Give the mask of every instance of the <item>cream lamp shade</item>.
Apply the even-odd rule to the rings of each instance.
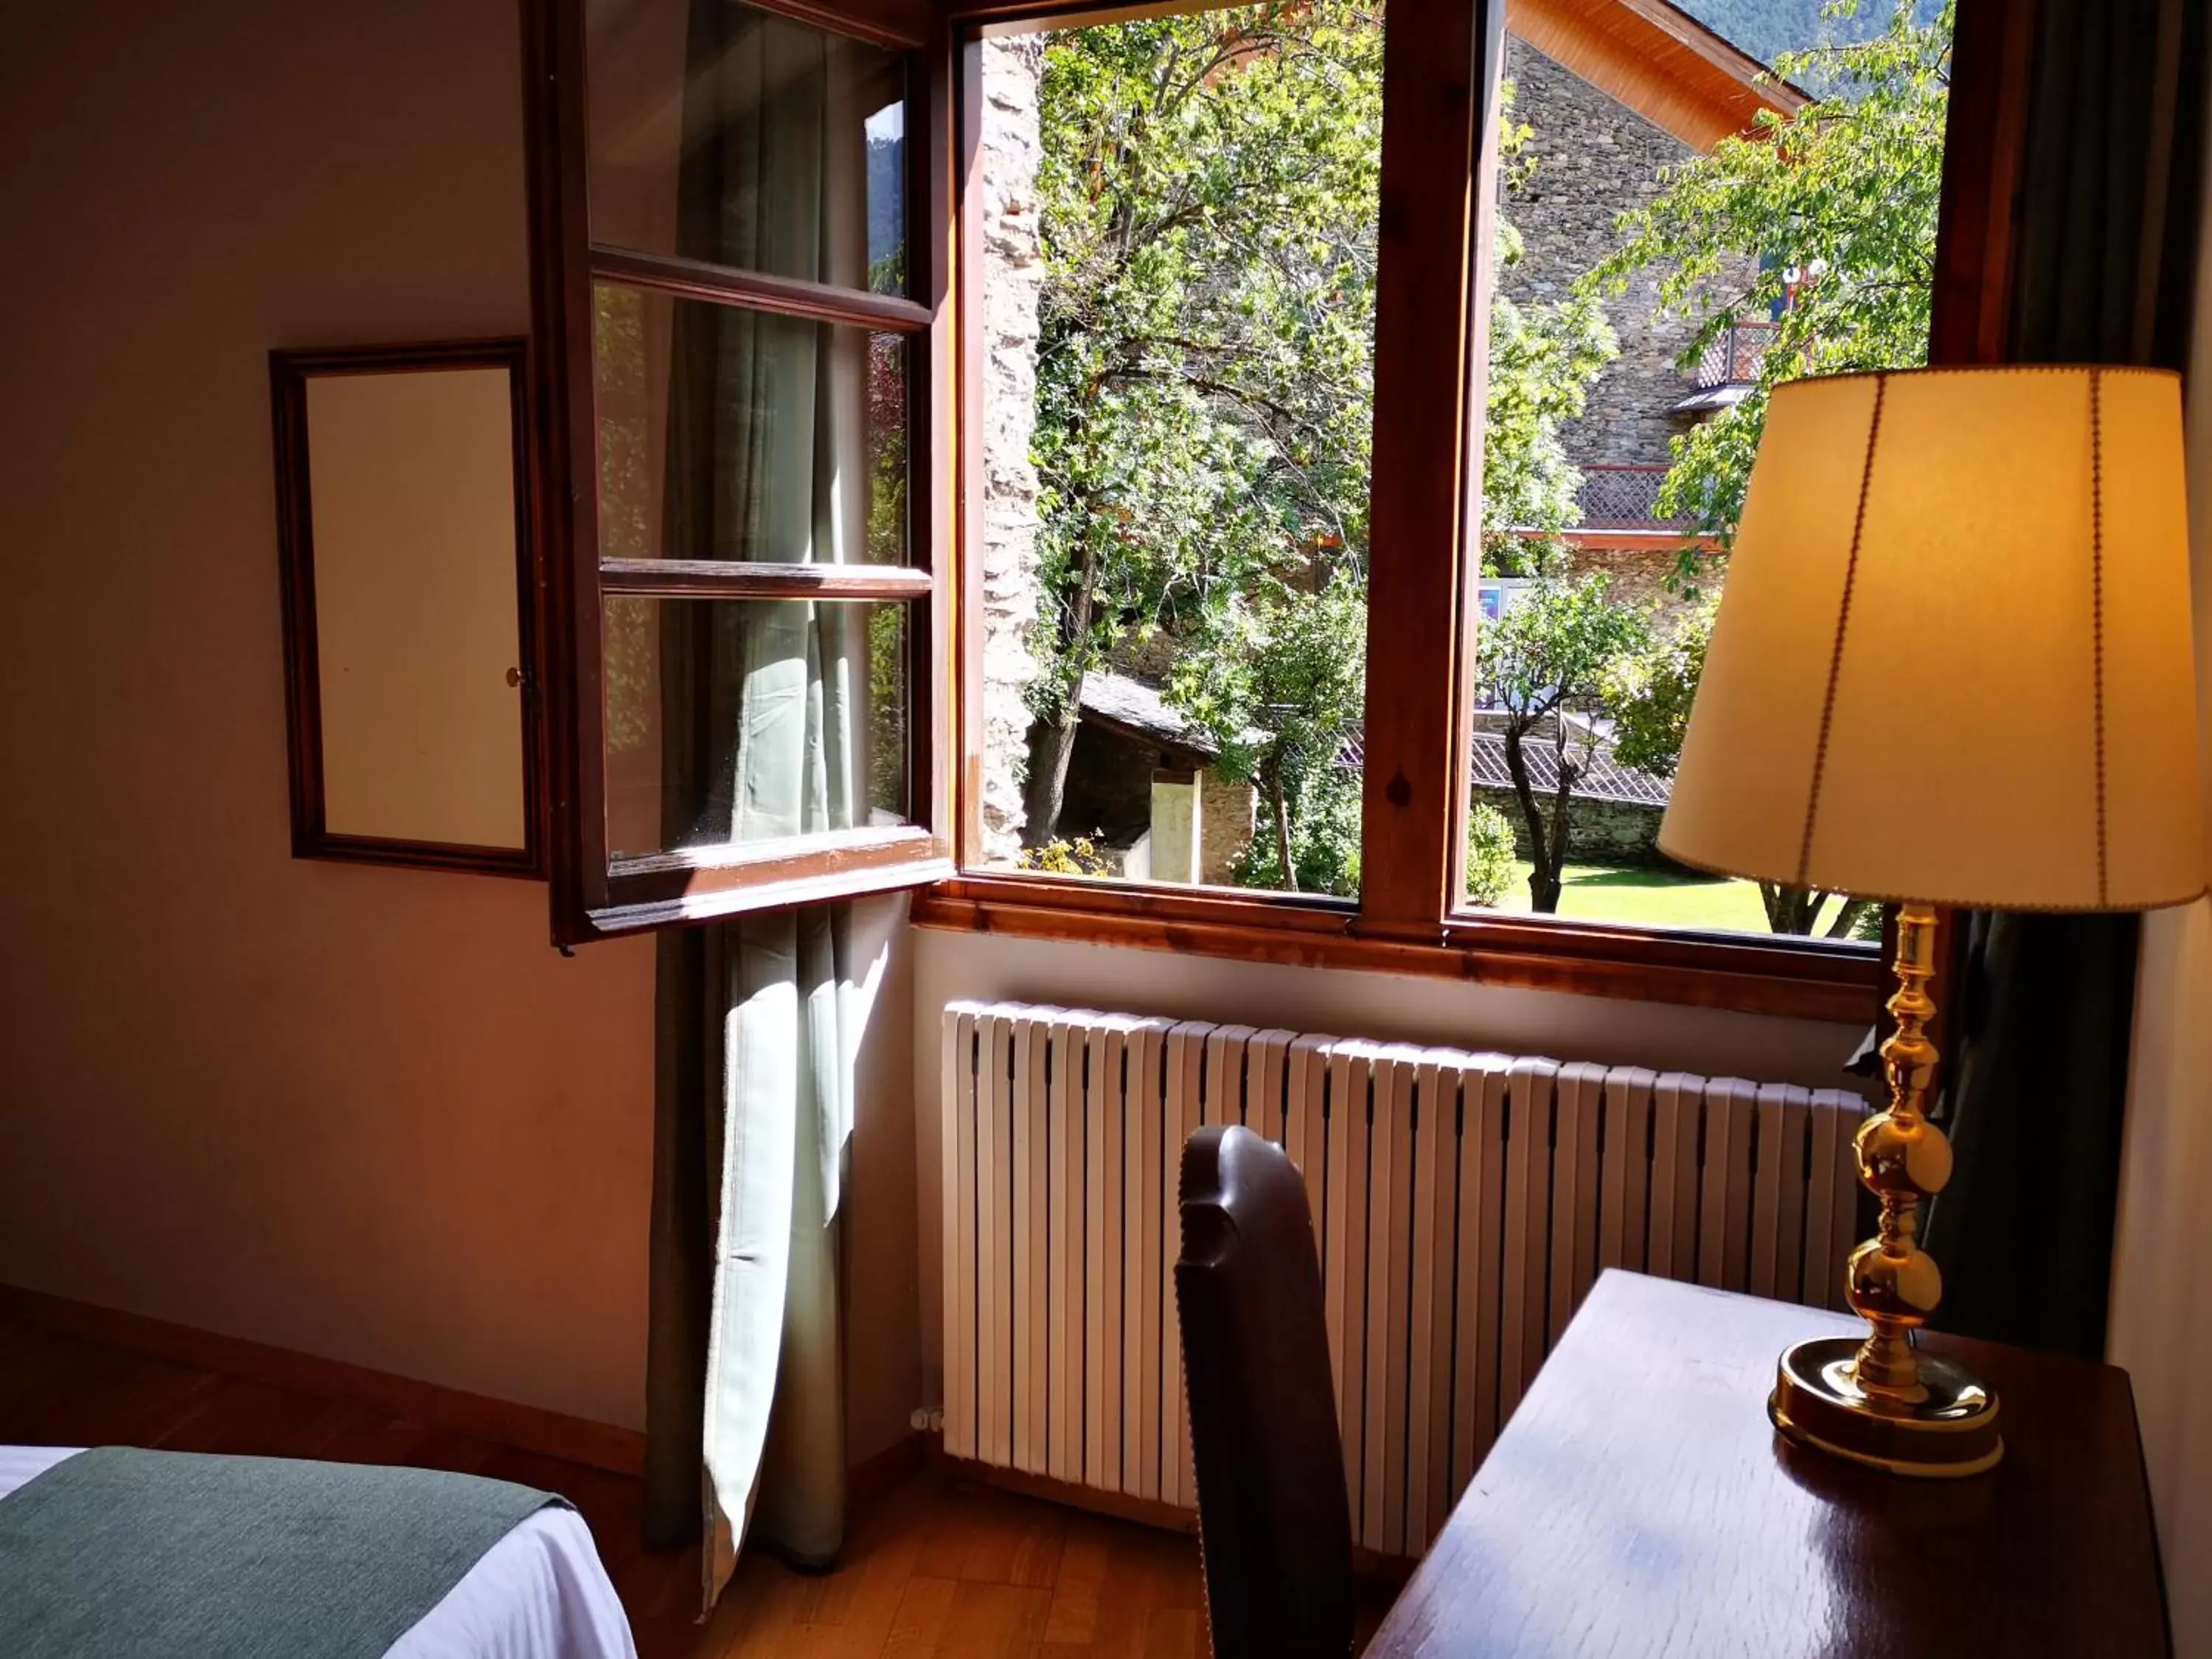
[[[2021,367],[1895,372],[1803,380],[1777,388],[1771,404],[1659,847],[1679,861],[1717,872],[1867,897],[2006,909],[2139,910],[2189,901],[2205,890],[2179,381],[2172,373],[2118,368]]]

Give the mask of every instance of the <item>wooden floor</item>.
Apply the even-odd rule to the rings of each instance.
[[[638,1480],[495,1444],[342,1402],[141,1356],[0,1318],[0,1444],[135,1444],[179,1449],[419,1465],[484,1474],[562,1492],[581,1512],[634,1624],[641,1659],[744,1659],[787,1655],[817,1659],[1019,1655],[1047,1659],[1203,1659],[1206,1648],[1194,1540],[931,1474],[919,1476],[857,1516],[840,1566],[829,1575],[799,1576],[764,1558],[748,1559],[709,1622],[696,1625],[697,1553],[645,1552],[638,1537],[642,1493]]]

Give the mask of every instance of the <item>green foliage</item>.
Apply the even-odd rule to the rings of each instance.
[[[1052,874],[1097,876],[1112,874],[1111,866],[1088,837],[1056,840],[1042,847],[1021,849],[1018,862],[1019,869]]]
[[[1261,580],[1252,592],[1218,586],[1209,590],[1170,680],[1169,696],[1221,742],[1220,771],[1256,787],[1262,828],[1239,868],[1241,883],[1352,895],[1358,890],[1359,772],[1345,763],[1346,750],[1363,725],[1366,653],[1364,589],[1346,580],[1316,592]]]
[[[1468,816],[1466,896],[1468,902],[1480,907],[1496,906],[1505,896],[1516,871],[1516,844],[1512,826],[1504,814],[1486,802],[1474,802]]]
[[[1614,757],[1620,763],[1669,779],[1676,771],[1695,694],[1705,665],[1718,601],[1716,594],[1685,613],[1671,629],[1653,635],[1641,650],[1614,663],[1602,689],[1605,704],[1614,719]]]
[[[1670,170],[1663,194],[1621,219],[1622,244],[1583,286],[1586,292],[1620,289],[1638,271],[1656,270],[1662,304],[1699,323],[1682,361],[1689,368],[1736,317],[1780,316],[1752,396],[1674,441],[1674,461],[1660,493],[1662,515],[1682,514],[1725,543],[1734,534],[1772,386],[1805,374],[1914,366],[1926,358],[1954,0],[1946,0],[1928,23],[1916,23],[1911,0],[1899,0],[1882,32],[1863,42],[1782,58],[1779,72],[1832,88],[1788,121],[1764,112],[1753,136],[1723,140],[1711,154]],[[1782,310],[1790,270],[1803,275],[1794,304]]]
[[[1648,626],[1642,612],[1616,602],[1610,596],[1610,578],[1601,572],[1573,577],[1556,568],[1547,573],[1498,620],[1479,630],[1479,672],[1506,712],[1509,726],[1525,730],[1553,713],[1595,714],[1602,709],[1602,691],[1626,659],[1642,651],[1648,643]]]

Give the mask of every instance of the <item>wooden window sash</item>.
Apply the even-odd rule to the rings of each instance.
[[[930,598],[935,580],[927,568],[858,564],[783,564],[714,560],[602,560],[597,566],[601,594],[720,600],[814,600],[908,602]]]
[[[921,527],[937,447],[927,431],[932,378],[927,354],[908,352],[909,484],[908,540],[916,567],[771,567],[703,561],[601,561],[599,544],[592,286],[601,280],[721,304],[927,339],[939,308],[915,301],[590,243],[582,0],[525,0],[522,15],[534,343],[542,367],[535,409],[544,614],[538,669],[546,691],[548,840],[552,939],[561,946],[653,927],[927,884],[952,872],[948,847],[933,830],[940,757],[933,749],[936,621],[909,629],[908,808],[922,823],[611,860],[606,823],[602,599],[621,593],[662,599],[888,599],[937,616],[947,610]],[[841,0],[831,7],[769,0],[760,9],[904,52],[920,50],[938,26],[919,0]],[[928,79],[911,64],[906,94],[910,126],[929,127]],[[909,254],[916,287],[929,292],[928,259]]]
[[[649,253],[595,242],[589,252],[593,278],[696,301],[718,304],[879,332],[921,333],[933,321],[929,309],[909,299],[673,256]]]

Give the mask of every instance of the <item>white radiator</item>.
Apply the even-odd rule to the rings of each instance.
[[[960,1002],[945,1007],[942,1091],[945,1451],[959,1457],[1172,1505],[1194,1506],[1172,1276],[1181,1238],[1176,1191],[1180,1146],[1203,1123],[1240,1122],[1283,1144],[1304,1175],[1317,1234],[1356,1540],[1387,1555],[1418,1555],[1434,1534],[1600,1268],[1614,1266],[1823,1306],[1840,1306],[1841,1265],[1857,1233],[1851,1136],[1867,1108],[1851,1093],[1045,1007]]]

